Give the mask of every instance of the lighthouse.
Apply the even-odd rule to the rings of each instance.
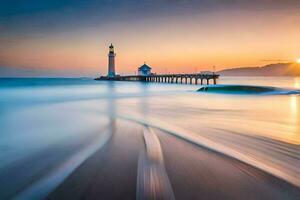
[[[114,47],[112,44],[109,46],[108,61],[108,77],[115,77],[116,73],[115,75],[115,58],[116,54],[114,52]]]

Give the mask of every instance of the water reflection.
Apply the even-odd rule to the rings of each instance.
[[[295,88],[300,89],[300,77],[296,77],[295,79],[294,77],[294,86]]]
[[[110,80],[107,84],[108,97],[106,100],[107,108],[106,112],[108,113],[109,123],[108,127],[109,131],[109,132],[112,136],[115,132],[116,130],[116,123],[117,107],[116,109],[117,103],[116,105],[115,91],[116,89],[115,82],[111,81]]]
[[[140,112],[142,120],[146,121],[147,119],[149,109],[148,106],[149,108],[148,102],[149,88],[149,84],[147,83],[140,83],[139,86],[140,91],[141,95],[141,97],[139,99],[139,103],[138,105]]]
[[[300,126],[299,109],[299,103],[300,99],[299,96],[294,95],[296,96],[290,96],[290,109],[291,121],[294,128],[294,130],[291,136],[292,143],[293,142],[295,142],[300,141]]]

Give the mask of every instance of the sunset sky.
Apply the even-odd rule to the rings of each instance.
[[[44,75],[48,73],[54,76],[95,76],[100,73],[106,75],[108,46],[112,42],[115,46],[116,56],[116,71],[121,74],[133,73],[145,60],[152,67],[154,72],[162,73],[191,72],[206,70],[211,70],[213,65],[217,66],[217,70],[227,68],[247,66],[261,66],[271,63],[296,61],[300,56],[300,0],[294,0],[132,0],[6,0],[1,0],[0,7],[0,76],[10,74],[17,76]]]

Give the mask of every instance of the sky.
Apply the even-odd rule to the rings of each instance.
[[[261,66],[272,63],[296,61],[300,56],[300,0],[150,0],[7,0],[0,0],[0,76],[64,76],[94,76],[107,73],[107,59],[108,47],[110,43],[114,43],[116,54],[116,71],[120,74],[132,74],[145,62],[152,67],[153,71],[159,73],[187,73],[210,70],[215,66],[217,70],[236,67]]]

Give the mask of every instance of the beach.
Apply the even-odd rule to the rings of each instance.
[[[291,77],[221,77],[217,84],[224,85],[249,85],[258,87],[261,92],[265,86],[269,88],[267,93],[230,92],[221,88],[216,91],[197,91],[202,85],[96,81],[89,79],[1,79],[0,94],[1,113],[0,118],[1,131],[0,152],[0,199],[189,199],[297,199],[300,195],[300,108],[300,79]]]

